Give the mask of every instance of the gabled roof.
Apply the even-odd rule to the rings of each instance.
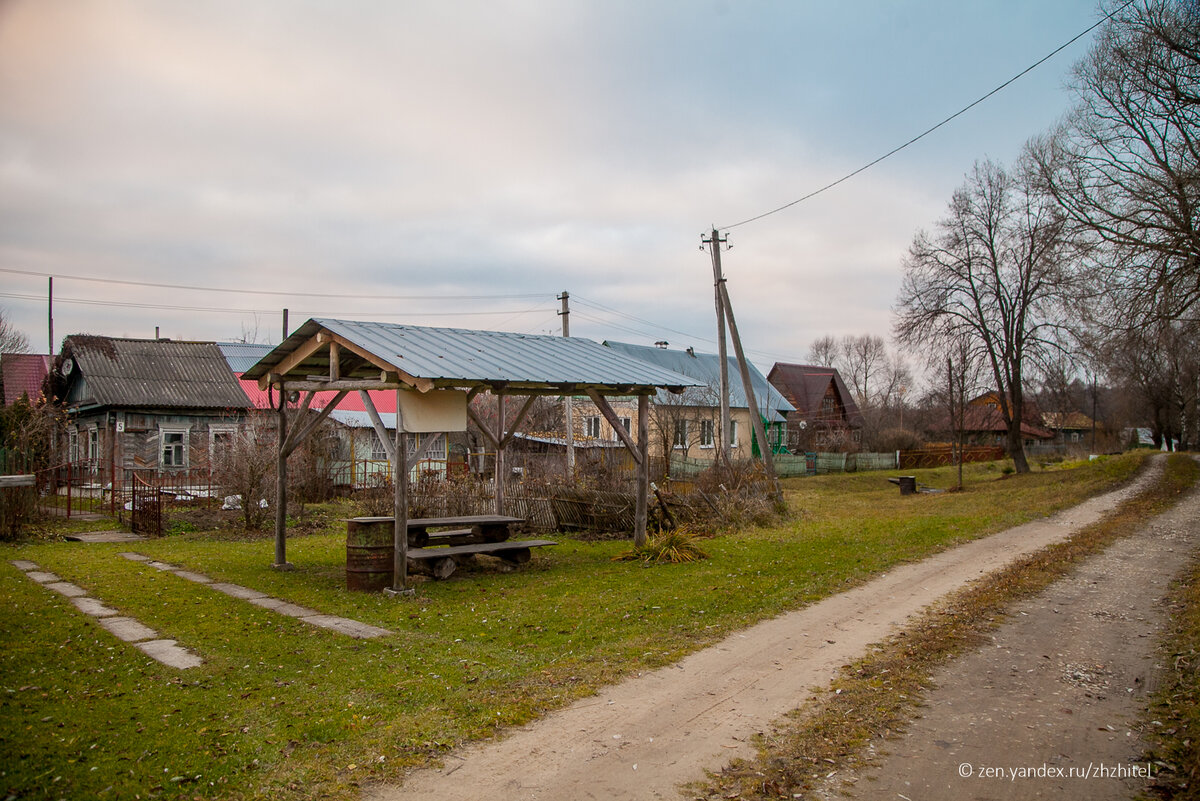
[[[17,402],[24,394],[32,401],[37,401],[42,394],[44,381],[52,365],[53,357],[48,355],[5,353],[0,356],[0,367],[4,394],[3,403],[7,406]]]
[[[833,423],[842,422],[821,420],[822,402],[832,383],[845,411],[845,423],[854,428],[863,426],[863,416],[855,401],[836,368],[784,363],[775,363],[769,374],[769,381],[793,402],[797,412],[796,417],[812,422]]]
[[[68,405],[76,408],[97,407],[208,409],[246,409],[250,404],[218,347],[213,342],[183,342],[164,340],[127,339],[84,335],[67,337],[63,352],[63,372],[68,383],[67,396]]]
[[[695,384],[692,379],[627,356],[588,339],[459,329],[422,327],[387,323],[321,319],[310,319],[243,374],[244,379],[260,380],[278,372],[279,365],[288,366],[286,380],[305,382],[307,375],[327,375],[330,367],[330,349],[319,346],[323,341],[341,344],[346,364],[339,369],[342,380],[380,380],[380,372],[396,372],[404,383],[421,388],[491,387],[514,395],[524,392],[565,392],[593,388],[608,394],[648,390],[657,387],[681,389]]]
[[[702,386],[685,391],[682,402],[689,405],[711,407],[719,406],[720,358],[719,354],[699,353],[689,350],[675,350],[610,341],[605,341],[605,345],[617,351],[695,379]],[[795,407],[752,365],[748,365],[756,402],[768,422],[781,422]],[[728,374],[731,408],[748,408],[748,402],[737,361],[734,357],[727,357]]]

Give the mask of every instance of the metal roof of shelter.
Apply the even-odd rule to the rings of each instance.
[[[624,354],[589,339],[341,320],[320,318],[307,321],[243,374],[245,380],[303,382],[331,374],[330,348],[314,347],[317,341],[341,344],[338,375],[344,380],[379,380],[385,364],[400,373],[400,381],[422,389],[486,387],[509,394],[555,393],[594,389],[602,393],[634,394],[660,388],[678,391],[697,384],[695,379]]]

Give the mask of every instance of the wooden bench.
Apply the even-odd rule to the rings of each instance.
[[[531,548],[556,545],[556,541],[544,540],[525,540],[484,543],[479,543],[418,548],[408,550],[407,554],[410,567],[419,572],[425,572],[438,579],[445,579],[454,572],[460,562],[481,554],[494,556],[511,565],[521,565],[531,560]]]
[[[450,517],[409,519],[407,530],[409,569],[441,579],[450,576],[459,564],[481,554],[495,556],[510,565],[519,565],[530,561],[532,548],[558,544],[549,540],[510,541],[511,530],[524,522],[523,518],[498,515],[468,515]],[[375,589],[390,575],[392,558],[391,546],[395,517],[360,517],[348,521],[348,586],[352,581],[354,589]],[[369,574],[364,580],[351,574]]]

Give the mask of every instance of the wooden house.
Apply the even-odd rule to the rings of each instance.
[[[250,404],[215,343],[136,339],[77,335],[66,338],[52,378],[67,417],[67,460],[74,462],[86,461],[93,470],[110,476],[119,470],[142,469],[170,472],[207,467],[220,444],[234,436]]]
[[[861,433],[864,421],[862,413],[836,368],[784,363],[775,363],[768,375],[768,380],[796,409],[787,419],[787,446],[795,452],[822,450],[852,451],[861,443]]]

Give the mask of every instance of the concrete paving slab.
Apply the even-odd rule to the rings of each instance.
[[[33,570],[38,568],[37,563],[26,560],[13,560],[11,563],[20,570],[25,571]]]
[[[304,622],[321,627],[330,629],[355,638],[364,639],[390,635],[391,631],[350,619],[329,615],[315,615],[308,617],[301,618]]]
[[[100,532],[94,532],[74,534],[65,536],[64,539],[68,541],[73,541],[94,543],[101,542],[127,542],[145,540],[142,536],[127,532],[115,531],[104,531]]]
[[[60,581],[56,583],[49,583],[42,585],[59,593],[71,598],[80,597],[87,595],[86,591],[73,583]]]
[[[43,571],[28,571],[25,575],[34,581],[45,584],[49,583],[60,582],[63,580],[54,573]]]
[[[275,598],[267,596],[263,596],[265,597],[249,599],[249,602],[258,606],[272,610],[281,614],[298,618],[303,618],[321,615],[318,611],[310,609]]]
[[[204,661],[198,656],[177,645],[175,640],[160,639],[134,643],[137,647],[151,657],[171,667],[182,669],[187,669],[200,666]]]
[[[106,618],[100,618],[96,621],[117,638],[127,642],[134,642],[156,638],[157,632],[132,618],[126,617],[110,617]]]
[[[238,585],[229,583],[210,583],[207,586],[213,589],[236,598],[247,600],[258,598],[266,597],[267,594]]]
[[[121,552],[119,555],[131,561],[143,561],[141,562],[149,561],[149,557],[135,552]]]
[[[176,566],[159,561],[147,561],[146,564],[159,570],[166,571],[174,571],[178,569]]]
[[[94,598],[84,596],[82,597],[72,598],[71,601],[82,613],[95,617],[108,617],[115,616],[119,614],[118,610],[106,606]]]
[[[212,579],[202,574],[184,570],[176,570],[175,575],[193,582],[204,584],[208,584],[212,582]]]

